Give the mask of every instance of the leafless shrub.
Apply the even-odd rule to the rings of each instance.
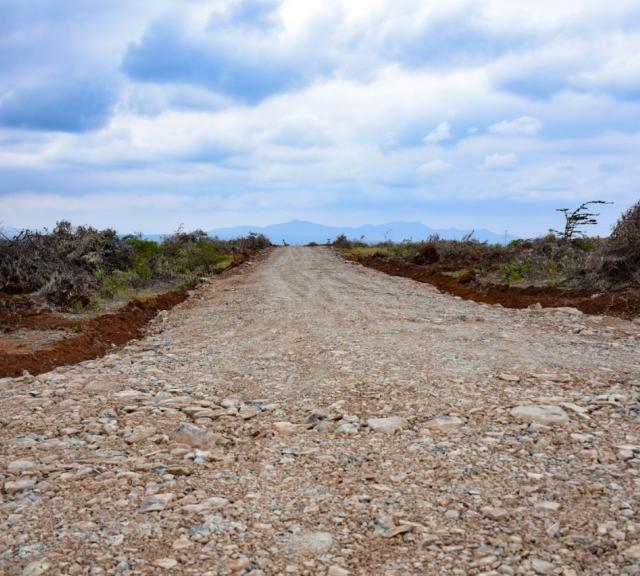
[[[350,239],[344,234],[340,234],[331,242],[331,246],[336,248],[347,249],[357,247],[363,247],[367,245],[364,241],[364,235],[358,240],[354,240]],[[380,246],[384,245],[384,243],[381,243]],[[385,242],[389,243],[388,241]]]
[[[90,303],[92,291],[95,287],[96,282],[90,276],[75,274],[66,270],[66,272],[55,273],[38,292],[37,295],[43,297],[48,303],[61,308],[69,308],[77,306],[84,307]]]
[[[209,239],[216,244],[221,252],[232,254],[239,254],[250,255],[272,246],[271,241],[263,234],[253,232],[244,237],[228,240],[222,240],[216,237]]]

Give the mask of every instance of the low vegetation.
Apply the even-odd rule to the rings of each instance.
[[[265,236],[254,234],[233,240],[222,240],[210,237],[203,231],[187,232],[179,231],[159,243],[136,236],[120,236],[112,229],[103,230],[82,226],[75,227],[63,220],[50,232],[24,230],[13,238],[0,237],[0,291],[11,295],[20,294],[29,295],[32,300],[65,309],[82,309],[102,299],[111,299],[161,287],[175,287],[194,284],[199,278],[223,270],[233,263],[269,246],[270,242]]]
[[[516,240],[506,245],[492,244],[471,239],[463,240],[447,240],[433,236],[422,242],[384,243],[371,246],[363,246],[358,242],[348,247],[342,244],[341,248],[355,258],[371,257],[397,259],[410,264],[433,267],[445,273],[460,274],[467,270],[473,270],[477,278],[496,283],[507,283],[516,285],[533,284],[569,284],[577,282],[588,263],[592,252],[598,249],[603,240],[594,238],[565,241],[553,235],[549,235],[542,238],[530,240]]]
[[[360,240],[350,240],[343,236],[337,237],[331,245],[356,259],[376,258],[395,261],[409,265],[425,266],[456,277],[465,276],[489,283],[519,286],[550,286],[607,290],[621,288],[640,284],[640,202],[623,215],[608,238],[587,237],[582,227],[593,224],[597,215],[587,212],[588,205],[603,203],[596,201],[584,204],[572,212],[563,210],[567,219],[565,230],[531,240],[515,240],[505,245],[482,242],[469,236],[461,240],[447,240],[434,236],[418,242],[408,240],[401,243],[382,242],[371,246]]]

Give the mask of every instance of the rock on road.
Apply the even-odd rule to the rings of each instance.
[[[610,318],[585,316],[573,310],[510,310],[463,301],[407,279],[389,277],[345,261],[326,248],[278,248],[263,259],[202,284],[186,302],[156,317],[144,337],[105,357],[37,376],[0,380],[0,574],[187,574],[398,575],[421,574],[640,574],[640,352],[640,326]]]

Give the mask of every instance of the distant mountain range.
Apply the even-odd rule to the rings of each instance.
[[[240,226],[208,230],[209,236],[216,236],[222,239],[230,239],[256,232],[264,234],[275,244],[280,244],[284,241],[289,244],[295,245],[306,244],[312,242],[322,243],[334,239],[339,235],[343,234],[350,239],[361,239],[367,243],[376,243],[388,240],[395,242],[406,240],[418,241],[427,239],[430,235],[437,235],[444,239],[460,239],[472,232],[475,239],[492,243],[502,243],[514,240],[514,236],[495,233],[485,229],[471,230],[465,230],[453,228],[443,229],[435,229],[418,222],[393,222],[377,225],[365,225],[357,227],[337,226],[327,226],[311,222],[298,220],[292,220],[288,222],[261,227],[253,226]]]
[[[248,225],[208,230],[209,236],[216,236],[222,239],[231,239],[247,235],[252,232],[261,233],[268,237],[273,244],[280,244],[303,245],[311,242],[322,243],[333,240],[342,233],[350,239],[361,239],[367,243],[376,243],[388,240],[395,242],[406,240],[418,241],[427,239],[430,235],[437,235],[444,239],[461,239],[473,231],[473,238],[491,243],[504,243],[513,240],[514,236],[495,233],[486,229],[470,230],[452,228],[442,229],[431,228],[419,222],[393,222],[377,225],[365,225],[357,227],[339,226],[329,226],[301,220],[292,220],[288,222],[261,227]],[[10,237],[14,236],[21,230],[3,225],[0,229],[4,235]],[[169,234],[143,234],[144,238],[160,241]]]

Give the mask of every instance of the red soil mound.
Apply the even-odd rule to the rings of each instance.
[[[73,321],[50,314],[27,309],[18,305],[17,309],[0,308],[0,326],[10,331],[20,328],[33,330],[70,329],[74,332],[70,337],[60,340],[45,348],[19,353],[10,346],[0,346],[0,377],[19,376],[25,370],[35,375],[48,371],[58,366],[72,364],[104,355],[111,348],[122,345],[139,336],[145,325],[161,310],[169,309],[187,298],[187,289],[176,290],[144,301],[133,300],[117,312],[102,315],[87,321]]]
[[[600,293],[590,290],[565,289],[554,287],[540,287],[532,286],[523,288],[496,284],[484,284],[464,278],[462,281],[434,269],[403,262],[371,257],[353,259],[366,266],[396,276],[406,277],[417,281],[431,284],[440,290],[471,300],[491,304],[499,304],[508,308],[525,308],[538,303],[544,307],[574,307],[587,314],[616,316],[628,319],[640,317],[640,289],[629,289]]]

